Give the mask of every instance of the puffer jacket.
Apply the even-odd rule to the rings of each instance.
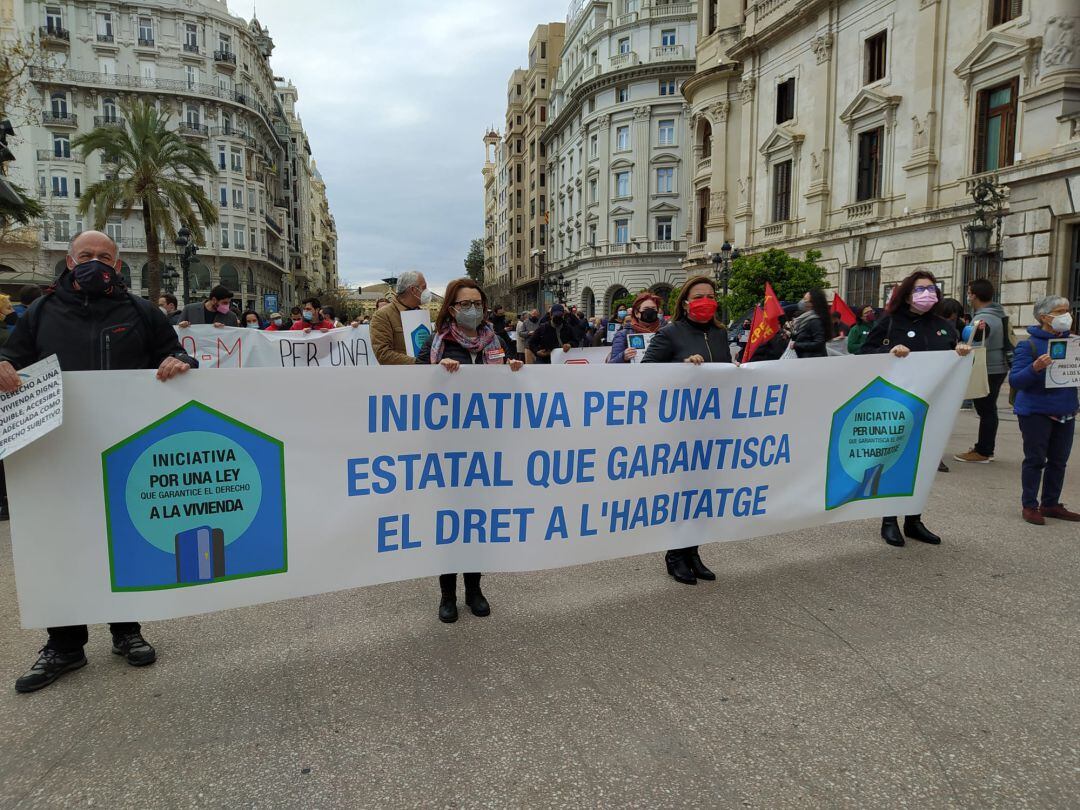
[[[1009,378],[1010,385],[1016,392],[1014,411],[1018,416],[1044,415],[1061,417],[1076,414],[1080,408],[1077,388],[1046,388],[1046,371],[1038,372],[1033,369],[1034,359],[1048,352],[1049,339],[1064,337],[1044,330],[1038,326],[1028,327],[1029,339],[1016,344],[1012,368]]]
[[[699,324],[685,318],[675,321],[660,329],[652,339],[642,359],[643,363],[659,363],[682,362],[694,355],[701,355],[706,362],[725,363],[732,362],[726,329],[712,321],[705,324]]]

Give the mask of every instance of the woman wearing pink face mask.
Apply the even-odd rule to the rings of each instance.
[[[954,324],[940,315],[940,293],[935,277],[928,271],[919,268],[901,282],[893,291],[882,317],[876,321],[859,353],[864,354],[889,353],[899,358],[907,357],[912,351],[956,351],[961,357],[971,353],[971,346],[960,342]],[[906,537],[934,545],[940,544],[941,538],[928,530],[923,523],[920,515],[906,516],[902,534],[897,517],[887,517],[883,519],[881,534],[886,543],[895,546],[904,546]]]
[[[698,365],[705,363],[732,363],[726,327],[718,319],[715,280],[704,276],[689,279],[683,286],[675,303],[672,322],[657,331],[649,344],[642,363],[687,363]],[[712,581],[716,579],[715,574],[702,563],[697,546],[669,550],[664,557],[668,572],[678,583],[693,585],[699,580]]]

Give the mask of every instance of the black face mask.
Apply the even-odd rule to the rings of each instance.
[[[113,284],[114,268],[96,259],[75,266],[72,271],[74,280],[78,283],[80,289],[88,295],[92,296],[104,294]]]
[[[645,323],[651,324],[657,321],[659,316],[657,310],[649,308],[640,311],[639,316],[639,320]]]

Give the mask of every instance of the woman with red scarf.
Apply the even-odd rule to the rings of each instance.
[[[612,349],[608,361],[614,363],[632,362],[638,350],[627,345],[630,334],[656,334],[662,326],[661,311],[662,299],[654,293],[644,290],[635,298],[623,329],[618,331],[612,341]]]
[[[705,363],[732,363],[727,331],[717,317],[716,282],[704,275],[690,279],[684,284],[675,303],[672,322],[658,331],[649,344],[642,363],[687,363],[698,365]],[[697,546],[669,550],[665,556],[668,573],[678,582],[693,586],[698,580],[713,581],[716,575],[702,563]]]
[[[425,343],[417,358],[417,365],[441,365],[449,374],[458,371],[461,365],[509,365],[512,371],[517,371],[525,364],[519,359],[507,359],[504,347],[485,315],[488,310],[487,298],[482,289],[470,278],[460,278],[450,282],[445,291],[442,306],[435,319],[434,332]],[[441,598],[438,615],[440,620],[446,623],[454,623],[458,617],[456,598],[457,573],[440,575]],[[464,573],[465,602],[475,616],[486,616],[490,614],[490,606],[480,588],[481,573]]]

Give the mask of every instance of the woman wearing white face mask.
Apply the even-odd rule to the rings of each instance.
[[[457,372],[462,365],[509,365],[512,371],[519,371],[524,364],[521,360],[507,358],[504,346],[485,317],[488,308],[486,296],[481,288],[469,278],[460,278],[450,282],[446,289],[443,302],[434,324],[435,331],[427,340],[416,358],[416,366],[440,365],[449,373]],[[441,599],[438,614],[440,621],[453,624],[458,618],[456,599],[456,572],[440,575]],[[465,602],[475,616],[486,616],[490,614],[490,606],[480,588],[481,573],[464,573]]]
[[[1068,337],[1073,327],[1069,300],[1058,295],[1041,298],[1034,306],[1036,325],[1028,328],[1029,339],[1016,345],[1009,381],[1016,394],[1014,409],[1022,433],[1025,458],[1022,467],[1022,515],[1024,520],[1034,525],[1044,525],[1046,517],[1070,521],[1080,521],[1080,514],[1068,510],[1060,501],[1067,463],[1072,447],[1077,412],[1080,408],[1077,388],[1046,388],[1046,371],[1055,363],[1049,352],[1050,339]]]

